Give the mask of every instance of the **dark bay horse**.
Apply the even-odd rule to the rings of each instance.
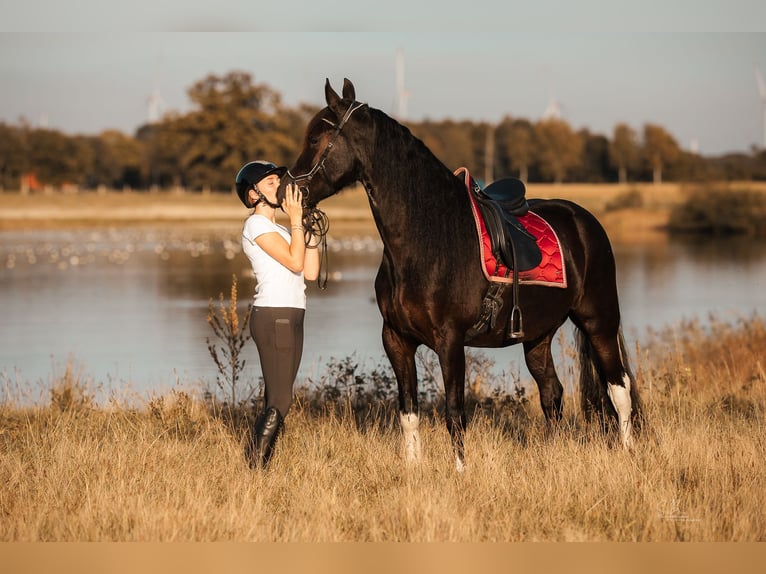
[[[617,426],[623,446],[630,449],[634,423],[640,419],[640,406],[621,332],[614,257],[607,235],[595,217],[579,205],[565,200],[535,200],[532,210],[548,222],[560,239],[567,279],[566,289],[520,283],[518,295],[526,332],[520,337],[511,337],[507,328],[511,306],[509,292],[494,327],[469,339],[469,331],[479,315],[489,283],[482,272],[476,226],[464,182],[436,158],[430,150],[405,127],[381,111],[357,101],[353,84],[346,79],[340,97],[327,81],[325,87],[326,106],[308,124],[301,153],[283,181],[283,187],[291,179],[303,189],[307,210],[356,182],[363,184],[385,250],[375,282],[377,302],[383,318],[382,343],[397,378],[400,415],[407,461],[420,459],[418,424],[418,388],[415,354],[421,344],[436,352],[443,377],[446,399],[445,419],[460,471],[464,464],[465,398],[465,347],[502,347],[522,343],[527,367],[538,385],[542,409],[549,424],[561,419],[563,388],[555,371],[551,351],[553,335],[568,317],[577,328],[582,406],[589,421],[595,413],[606,428]]]

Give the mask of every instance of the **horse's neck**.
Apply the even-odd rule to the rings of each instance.
[[[435,255],[446,250],[457,250],[474,239],[475,231],[471,227],[472,219],[466,193],[461,194],[450,173],[448,177],[425,180],[415,174],[409,174],[404,170],[386,168],[382,176],[365,184],[374,218],[385,249],[394,266],[413,260],[414,250]]]
[[[430,150],[405,127],[381,113],[375,120],[373,144],[366,152],[363,162],[366,166],[363,183],[368,195],[373,215],[385,247],[392,253],[402,252],[406,259],[414,244],[423,249],[443,249],[446,244],[463,241],[462,235],[469,237],[471,230],[469,221],[471,217],[467,194],[461,191],[460,184],[447,167],[436,158]]]

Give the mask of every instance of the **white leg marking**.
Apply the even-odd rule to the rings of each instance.
[[[632,403],[630,395],[631,384],[630,379],[627,374],[623,374],[623,381],[624,386],[608,383],[607,387],[607,391],[612,403],[617,411],[620,431],[621,436],[624,448],[629,450],[633,447],[632,426],[631,417]]]
[[[457,472],[462,474],[466,469],[466,465],[464,461],[458,456],[456,456],[456,470]]]
[[[405,456],[406,462],[410,463],[419,462],[421,459],[421,444],[419,432],[419,418],[417,414],[400,414],[400,422],[403,432]]]

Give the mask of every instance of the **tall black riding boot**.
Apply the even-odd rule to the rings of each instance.
[[[268,408],[258,416],[253,429],[253,439],[249,455],[251,467],[258,468],[264,468],[266,467],[273,452],[274,446],[283,427],[283,418],[277,408],[272,406]]]

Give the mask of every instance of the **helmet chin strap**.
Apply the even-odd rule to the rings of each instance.
[[[260,201],[264,202],[273,209],[277,209],[281,208],[281,205],[277,203],[276,204],[267,199],[265,195],[258,189],[257,185],[254,185],[253,188],[256,192],[259,198],[255,205]]]

